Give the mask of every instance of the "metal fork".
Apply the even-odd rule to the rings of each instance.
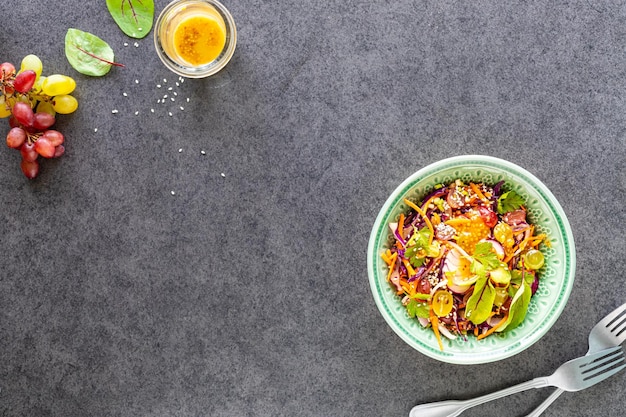
[[[618,346],[626,340],[626,303],[617,308],[594,326],[589,335],[589,349],[586,355],[614,346]],[[558,387],[544,402],[530,413],[526,417],[539,417],[564,391]]]
[[[621,346],[617,346],[596,353],[571,360],[562,365],[550,376],[537,378],[496,392],[472,399],[463,401],[453,400],[443,401],[419,405],[413,408],[409,413],[409,417],[453,417],[457,416],[467,409],[477,405],[532,388],[540,388],[548,386],[555,386],[567,391],[578,391],[589,387],[613,375],[626,367],[624,352]]]

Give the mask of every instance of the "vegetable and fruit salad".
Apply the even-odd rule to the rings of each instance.
[[[389,224],[396,244],[381,255],[388,266],[387,280],[400,296],[409,316],[418,319],[423,326],[432,328],[443,351],[442,335],[452,340],[460,337],[467,341],[467,334],[482,339],[494,333],[513,329],[523,322],[529,303],[539,284],[539,270],[545,261],[539,245],[550,246],[546,234],[535,234],[535,226],[529,223],[523,198],[514,191],[502,191],[502,182],[492,186],[481,183],[465,183],[458,179],[446,185],[439,185],[418,204],[403,200],[412,209],[400,215],[398,221]]]

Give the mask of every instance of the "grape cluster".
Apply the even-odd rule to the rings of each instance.
[[[76,82],[71,77],[59,74],[42,76],[42,62],[37,56],[32,54],[27,56],[22,60],[20,70],[16,72],[15,66],[8,62],[0,63],[0,118],[9,118],[10,129],[6,138],[7,146],[20,151],[22,157],[21,168],[24,175],[30,179],[35,178],[39,172],[39,156],[46,158],[55,158],[65,154],[64,136],[61,132],[51,129],[55,122],[57,114],[68,114],[74,112],[78,106],[76,98],[71,95],[76,86]]]

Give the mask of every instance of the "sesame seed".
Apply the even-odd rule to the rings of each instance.
[[[172,116],[174,115],[170,112],[168,112],[169,117],[170,116]]]
[[[139,80],[137,79],[135,79],[135,83],[138,84],[139,84]]]
[[[98,128],[94,128],[94,132],[97,132],[98,130]]]
[[[152,108],[151,107],[151,112],[154,113],[154,109]]]
[[[168,90],[168,91],[172,91],[173,89],[173,87],[169,87]]]
[[[169,98],[168,97],[168,96],[166,93],[163,97],[163,99]]]
[[[225,178],[227,176],[223,173],[221,173],[221,176]]]
[[[144,30],[140,27],[138,29],[138,31],[142,32],[140,31]]]
[[[176,100],[175,99],[173,96],[172,98],[170,98],[172,102]]]
[[[180,86],[179,82],[177,82],[175,83],[177,87]]]
[[[204,155],[206,155],[206,152],[203,150],[201,150],[201,154]]]
[[[182,153],[183,149],[181,148],[179,148],[178,152],[181,153]]]
[[[167,81],[164,77],[163,82],[166,83],[167,83]]]
[[[126,97],[128,96],[126,92],[123,92],[123,96]]]
[[[161,84],[157,84],[156,86],[157,88],[161,88]]]
[[[113,115],[114,114],[118,113],[118,110],[114,109],[115,110],[112,110]]]
[[[177,96],[177,92],[173,92],[173,95],[176,96]]]
[[[135,47],[138,47],[139,45],[136,41],[134,44]]]
[[[135,115],[138,115],[139,113],[139,111],[135,111]]]
[[[189,102],[191,100],[188,98],[187,97],[186,102]]]
[[[123,42],[125,43],[123,44],[125,47],[129,45],[128,44],[127,42]]]
[[[180,110],[183,111],[184,111],[184,107],[180,106]]]
[[[171,193],[171,195],[175,195],[176,194],[175,191],[172,190]]]

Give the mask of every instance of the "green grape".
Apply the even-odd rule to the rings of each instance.
[[[537,270],[541,268],[544,264],[544,256],[540,251],[535,249],[530,249],[524,256],[524,263],[526,267],[533,270]]]
[[[42,85],[42,89],[43,93],[49,96],[57,96],[71,94],[69,93],[73,92],[76,86],[76,82],[70,77],[64,75],[58,74],[54,74],[46,77]]]
[[[39,77],[38,77],[33,87],[34,92],[37,93],[41,93],[42,91],[43,82],[44,82],[47,77],[45,76],[41,76]]]
[[[5,118],[10,117],[12,113],[10,108],[7,104],[4,96],[0,96],[0,118]]]
[[[37,77],[41,76],[43,66],[40,58],[35,55],[31,54],[24,57],[21,63],[20,72],[26,71],[27,70],[31,70],[35,72]]]
[[[68,114],[73,112],[77,109],[78,105],[78,101],[73,96],[69,95],[60,95],[53,98],[52,103],[53,108],[57,113],[64,114]]]
[[[37,112],[41,112],[50,114],[54,117],[56,115],[56,111],[55,111],[51,102],[46,101],[42,101],[38,103],[37,108],[36,107]]]

